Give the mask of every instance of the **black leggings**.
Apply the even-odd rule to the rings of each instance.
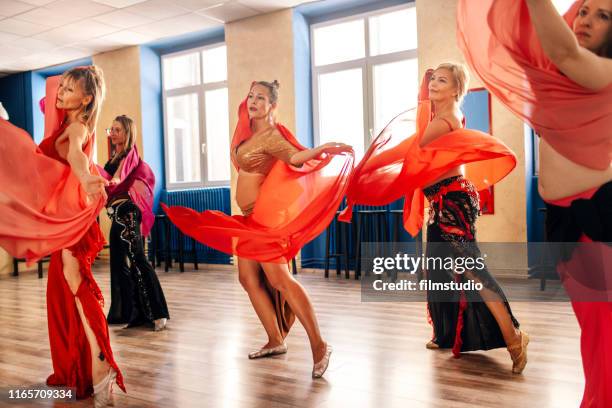
[[[141,231],[141,210],[130,200],[109,207],[109,214],[112,220],[110,236],[111,302],[108,318],[110,324],[126,323],[130,326],[137,326],[162,318],[170,318],[164,294],[154,269],[145,256]]]

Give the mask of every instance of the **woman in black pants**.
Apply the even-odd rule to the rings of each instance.
[[[107,320],[111,324],[127,323],[127,328],[147,324],[153,324],[156,331],[164,329],[169,315],[164,295],[154,269],[145,256],[142,236],[148,236],[154,220],[152,211],[153,193],[155,178],[149,166],[140,158],[135,143],[136,132],[133,120],[124,115],[116,117],[108,132],[112,145],[111,157],[104,167],[103,175],[109,180],[107,210],[112,222],[110,233],[111,291],[111,304]]]

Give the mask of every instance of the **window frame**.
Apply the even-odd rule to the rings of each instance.
[[[320,131],[320,114],[319,75],[351,69],[361,68],[362,72],[363,106],[363,133],[364,153],[366,152],[371,142],[377,135],[373,134],[375,115],[373,74],[374,66],[384,64],[413,59],[418,59],[418,43],[416,49],[412,49],[374,56],[370,56],[370,17],[407,9],[416,8],[416,3],[412,2],[407,4],[403,4],[317,23],[310,25],[312,94],[313,110],[313,133],[314,145],[318,146],[321,142]],[[315,66],[315,57],[316,43],[314,33],[316,29],[324,27],[362,19],[364,20],[364,28],[365,56],[361,58],[319,66]]]
[[[226,71],[226,79],[222,81],[218,81],[205,84],[203,80],[205,68],[203,59],[203,51],[227,45],[224,41],[203,46],[161,55],[162,100],[163,110],[164,156],[164,165],[166,177],[166,190],[170,191],[200,188],[205,188],[229,186],[231,182],[231,179],[220,181],[210,181],[208,178],[208,155],[206,150],[208,137],[206,127],[206,107],[205,96],[206,92],[225,88],[229,92],[227,76]],[[200,181],[194,182],[171,182],[170,178],[169,137],[169,123],[167,115],[167,98],[171,97],[188,95],[191,94],[196,94],[198,103],[198,115],[200,158]],[[164,61],[169,58],[196,53],[197,53],[200,66],[199,84],[166,90],[165,86]],[[229,119],[229,105],[228,108],[228,121]],[[230,153],[228,150],[228,158]],[[227,137],[230,137],[229,132]]]

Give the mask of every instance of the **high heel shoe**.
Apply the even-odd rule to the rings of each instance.
[[[524,369],[527,363],[527,346],[529,342],[529,337],[527,333],[520,331],[520,341],[514,344],[507,347],[513,362],[512,372],[516,374],[520,374]]]
[[[154,331],[160,331],[165,329],[167,322],[167,318],[162,318],[154,320]]]
[[[333,350],[331,345],[326,344],[326,350],[324,355],[322,359],[318,362],[314,364],[312,372],[312,378],[321,378],[327,369],[329,364],[331,354]]]
[[[278,346],[270,348],[263,348],[259,350],[252,352],[248,354],[249,359],[256,359],[270,356],[283,354],[287,353],[288,348],[286,344],[284,343]]]
[[[94,385],[94,408],[103,408],[109,406],[114,406],[114,397],[112,391],[112,387],[118,373],[110,367],[108,375],[98,383]]]

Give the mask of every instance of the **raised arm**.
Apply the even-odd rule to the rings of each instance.
[[[83,124],[77,123],[72,123],[66,130],[69,142],[68,152],[66,158],[73,172],[80,181],[88,195],[93,196],[100,194],[104,197],[106,196],[104,188],[108,183],[104,178],[91,174],[89,170],[89,161],[82,149],[82,147],[86,140],[87,134],[87,129]]]
[[[557,67],[565,75],[583,87],[594,90],[600,90],[612,83],[612,59],[604,58],[581,46],[573,32],[556,10],[551,0],[526,0],[532,22],[545,53]]]

